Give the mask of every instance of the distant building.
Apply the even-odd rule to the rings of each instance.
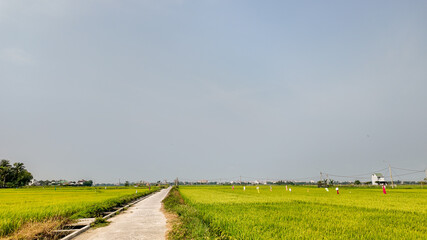
[[[35,179],[32,179],[29,184],[31,186],[40,186],[41,185],[40,182]]]
[[[383,174],[379,173],[373,173],[371,177],[372,181],[372,185],[377,185],[381,184],[382,185],[386,184],[386,182],[384,178]]]
[[[83,185],[86,180],[82,179],[82,180],[77,181],[76,185],[83,186]]]
[[[208,182],[208,180],[199,180],[198,183],[203,184],[207,184]]]

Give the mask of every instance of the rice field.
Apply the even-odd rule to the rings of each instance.
[[[37,188],[5,189],[0,189],[0,237],[11,233],[17,230],[24,224],[28,222],[38,222],[57,217],[64,218],[70,218],[91,217],[95,216],[100,212],[119,203],[147,194],[150,191],[146,188],[124,187],[96,187],[98,188],[90,187],[39,187]],[[150,190],[154,192],[157,188],[155,187]]]
[[[229,186],[180,186],[179,191],[186,204],[193,207],[197,211],[197,215],[209,228],[213,235],[225,239],[427,239],[427,189],[387,189],[387,194],[383,194],[382,188],[361,188],[341,187],[338,195],[333,187],[328,192],[322,188],[313,187],[291,186],[292,191],[286,191],[285,186],[272,186],[272,192],[269,186],[260,186],[259,194],[255,186],[246,186],[245,192],[242,186],[235,186],[234,190]]]

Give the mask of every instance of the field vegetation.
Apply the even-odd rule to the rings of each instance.
[[[148,190],[148,188],[136,187],[73,187],[34,187],[30,188],[6,189],[0,189],[0,237],[10,234],[25,227],[37,225],[37,223],[53,222],[50,225],[60,224],[68,220],[73,219],[98,216],[102,213],[113,207],[124,203],[145,195],[158,189],[154,187]]]
[[[246,186],[245,192],[242,186],[235,186],[234,190],[229,186],[179,186],[180,196],[175,196],[176,199],[183,198],[169,207],[165,204],[167,208],[181,216],[182,221],[180,226],[171,231],[170,236],[174,239],[187,239],[191,236],[200,235],[192,238],[219,239],[426,239],[427,233],[426,221],[427,217],[427,189],[415,189],[407,188],[387,189],[387,194],[383,194],[381,188],[345,187],[340,187],[340,195],[333,189],[327,191],[323,188],[298,186],[292,186],[292,191],[286,191],[285,186],[272,186],[272,192],[268,186],[260,186],[259,194],[255,186]],[[197,233],[192,232],[190,222],[186,221],[189,217],[198,219],[205,228],[198,228]]]
[[[196,209],[192,206],[185,203],[183,199],[178,190],[179,189],[175,187],[171,189],[169,194],[163,201],[164,206],[166,210],[173,213],[179,215],[178,220],[174,220],[172,228],[168,234],[168,239],[212,239],[216,236],[209,231],[209,227],[198,214]]]

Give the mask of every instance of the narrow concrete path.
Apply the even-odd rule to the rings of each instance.
[[[159,239],[165,239],[166,227],[166,219],[164,215],[161,211],[161,201],[165,198],[171,187],[167,189],[163,189],[138,203],[134,205],[124,212],[108,220],[112,222],[108,226],[95,229],[91,229],[73,239],[77,240],[129,240],[134,239],[143,240],[148,239],[152,240]]]

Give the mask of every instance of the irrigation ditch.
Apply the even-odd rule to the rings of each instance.
[[[92,225],[96,222],[97,218],[81,218],[74,221],[61,227],[61,229],[57,229],[53,231],[53,239],[68,240],[72,239],[91,228]],[[113,207],[107,211],[101,213],[100,219],[106,220],[124,211],[133,205],[149,197],[153,194],[161,190],[160,188],[159,190],[155,191],[129,202]]]

